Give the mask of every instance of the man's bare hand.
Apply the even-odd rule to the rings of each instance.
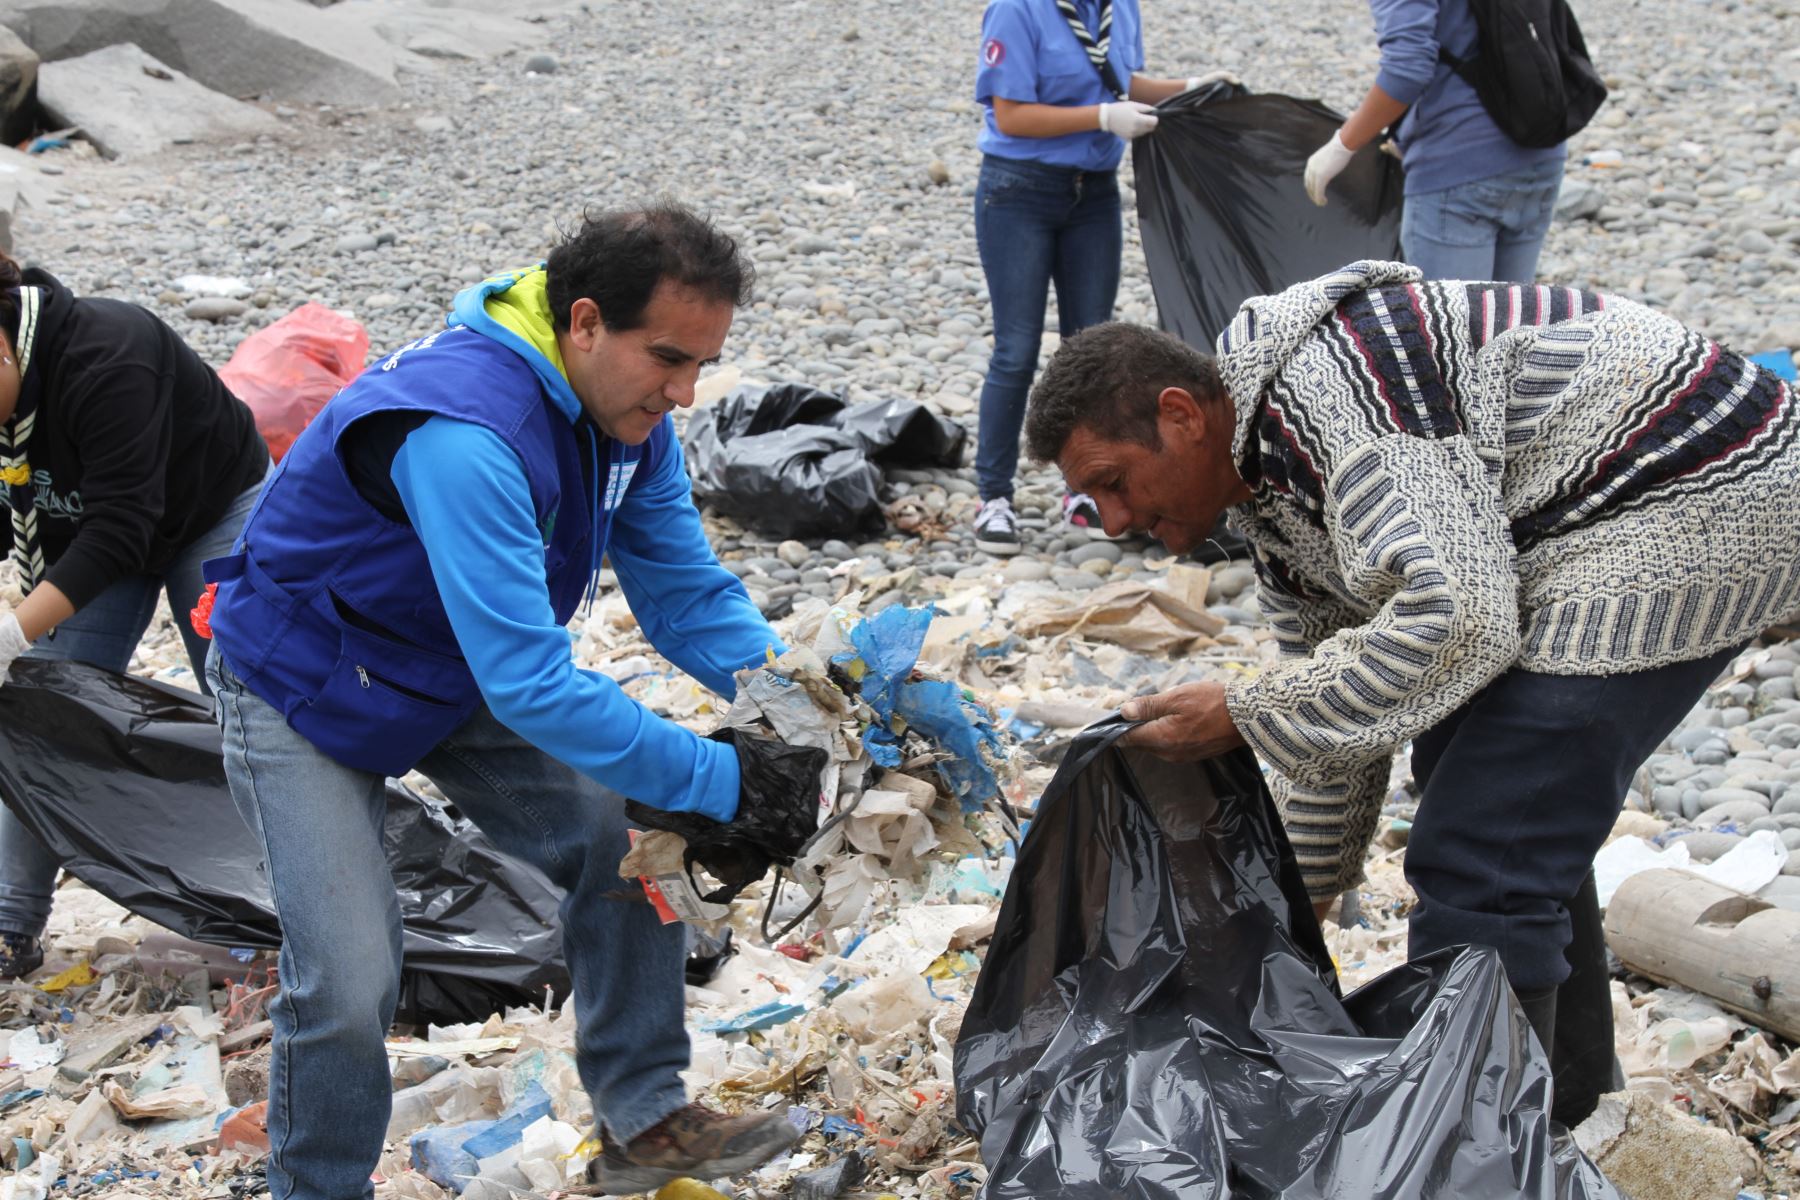
[[[1123,736],[1122,743],[1172,761],[1189,762],[1221,755],[1245,743],[1231,719],[1225,700],[1225,687],[1214,682],[1189,683],[1159,694],[1129,700],[1120,709],[1125,720],[1145,722]]]

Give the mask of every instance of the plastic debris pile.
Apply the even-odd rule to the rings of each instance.
[[[737,1182],[708,1181],[730,1197],[973,1197],[987,1180],[976,1143],[955,1125],[952,1055],[1017,852],[1008,820],[1024,822],[1076,732],[1132,694],[1256,670],[1275,653],[1250,610],[1248,570],[1151,561],[1157,578],[1075,594],[1040,579],[949,579],[869,555],[847,559],[835,573],[836,601],[806,601],[776,624],[790,651],[755,673],[732,705],[704,692],[655,654],[613,589],[571,628],[576,657],[655,709],[699,731],[744,723],[827,748],[836,769],[821,836],[843,842],[816,862],[856,863],[854,871],[813,875],[825,902],[794,932],[767,945],[760,931],[775,881],[745,890],[720,918],[694,926],[689,995],[693,1094],[725,1108],[790,1108],[807,1133],[792,1154]],[[60,889],[45,968],[1,991],[9,1058],[0,1070],[0,1200],[72,1195],[230,1197],[260,1194],[260,1104],[266,1093],[268,955],[180,943],[73,882]],[[1635,1196],[1783,1196],[1800,1176],[1800,1075],[1790,1042],[1692,993],[1631,976],[1617,983],[1619,1052],[1630,1081],[1629,1096],[1606,1105],[1581,1144]],[[552,1194],[577,1185],[593,1114],[574,1074],[571,1013],[515,1007],[469,1026],[399,1029],[389,1047],[397,1092],[376,1196],[412,1200]],[[1401,874],[1414,797],[1403,756],[1357,906],[1327,927],[1327,942],[1346,992],[1403,962],[1410,893]],[[182,683],[174,632],[159,625],[134,669]],[[78,1081],[65,1066],[101,1031],[125,1042],[117,1058]],[[1633,807],[1616,832],[1674,846],[1679,828]],[[793,882],[782,884],[770,922],[791,921],[813,898]],[[943,729],[977,746],[944,771]],[[1642,1178],[1646,1156],[1656,1168],[1686,1164],[1672,1185]],[[220,1096],[205,1046],[216,1047]],[[175,1013],[194,1008],[198,1032]],[[173,1131],[204,1129],[178,1146]],[[1679,1191],[1699,1178],[1715,1191]],[[1678,1151],[1645,1156],[1646,1142]]]

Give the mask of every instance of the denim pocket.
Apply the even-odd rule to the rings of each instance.
[[[1440,245],[1474,247],[1492,244],[1509,195],[1504,191],[1479,181],[1438,191],[1413,195],[1406,198],[1407,215],[1415,235]]]

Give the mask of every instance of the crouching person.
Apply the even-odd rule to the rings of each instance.
[[[381,841],[385,777],[420,769],[504,851],[536,866],[568,893],[560,911],[578,1026],[576,1057],[604,1137],[595,1179],[609,1194],[648,1191],[677,1176],[719,1177],[758,1165],[790,1144],[795,1134],[779,1112],[734,1118],[687,1101],[679,1073],[690,1061],[684,1022],[684,928],[662,925],[616,870],[628,847],[623,798],[729,822],[739,808],[740,772],[731,746],[702,739],[635,704],[609,678],[575,667],[565,625],[592,590],[604,554],[652,644],[693,678],[729,696],[733,674],[781,643],[706,543],[669,412],[692,403],[699,368],[717,357],[752,274],[732,240],[683,208],[665,206],[591,217],[539,267],[493,278],[458,295],[446,328],[401,348],[368,370],[329,403],[278,466],[233,555],[208,565],[218,584],[209,672],[219,701],[227,772],[238,807],[260,838],[283,935],[270,1088],[270,1190],[283,1200],[348,1200],[369,1195],[388,1120],[391,1089],[383,1042],[397,1000],[403,926]]]
[[[19,657],[77,661],[123,674],[155,616],[159,593],[165,595],[199,688],[208,646],[186,620],[204,589],[202,563],[230,550],[268,470],[269,456],[252,414],[190,346],[150,311],[119,300],[79,297],[50,274],[0,255],[0,551],[10,551],[26,596],[15,609],[0,603],[0,686]],[[0,805],[0,980],[27,975],[40,966],[61,861],[6,807]]]
[[[1285,655],[1281,665],[1233,685],[1192,684],[1127,704],[1132,743],[1174,759],[1202,758],[1248,742],[1269,767],[1290,838],[1318,910],[1358,881],[1383,800],[1393,751],[1411,740],[1413,775],[1423,791],[1404,866],[1419,901],[1409,917],[1409,951],[1414,957],[1464,943],[1495,947],[1540,1041],[1554,1052],[1557,1118],[1578,1123],[1613,1081],[1610,1005],[1590,865],[1612,826],[1634,773],[1751,637],[1800,605],[1800,543],[1791,512],[1800,477],[1800,421],[1794,389],[1733,352],[1637,304],[1569,289],[1484,283],[1421,283],[1416,269],[1364,262],[1280,294],[1247,301],[1209,358],[1156,331],[1112,323],[1065,341],[1032,396],[1026,431],[1032,454],[1058,463],[1071,488],[1093,496],[1109,534],[1146,530],[1180,553],[1199,543],[1227,507],[1252,548],[1261,600]]]

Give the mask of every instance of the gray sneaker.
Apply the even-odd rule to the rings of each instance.
[[[650,1192],[680,1177],[710,1180],[732,1176],[762,1165],[794,1144],[801,1133],[780,1113],[726,1114],[697,1103],[687,1104],[622,1146],[602,1129],[602,1154],[588,1165],[589,1178],[608,1196]]]

